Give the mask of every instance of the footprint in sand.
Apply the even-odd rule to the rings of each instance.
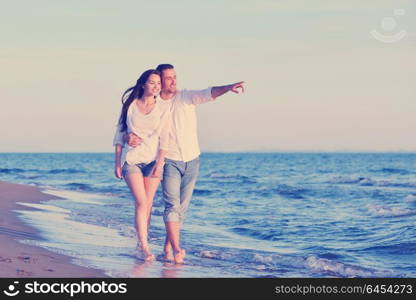
[[[53,272],[56,270],[50,269],[43,269],[43,271]]]
[[[12,262],[11,258],[5,257],[7,258],[5,258],[1,256],[0,257],[0,262],[11,263]]]
[[[16,269],[16,275],[27,276],[32,276],[33,274],[33,272],[22,270],[24,269]]]
[[[20,256],[16,257],[20,260],[21,260],[26,263],[33,263],[37,262],[37,259],[36,258],[32,258],[28,256]]]

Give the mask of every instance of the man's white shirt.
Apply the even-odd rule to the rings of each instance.
[[[213,100],[211,93],[211,87],[203,90],[178,90],[173,98],[169,100],[162,100],[161,102],[165,105],[170,105],[172,121],[170,128],[169,139],[169,146],[166,158],[179,161],[188,162],[198,157],[201,153],[198,139],[197,126],[196,105],[208,102]]]

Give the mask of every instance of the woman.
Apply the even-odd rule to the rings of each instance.
[[[158,71],[151,69],[144,72],[137,81],[135,86],[125,91],[122,97],[122,109],[113,143],[115,147],[115,176],[120,179],[124,178],[135,200],[135,224],[139,242],[145,261],[150,261],[154,259],[148,244],[148,230],[154,196],[161,179],[164,165],[165,156],[168,149],[168,143],[170,123],[170,112],[167,106],[162,104],[158,97],[161,87],[160,75]],[[133,133],[141,138],[141,144],[133,148],[124,143],[124,137],[126,133]]]

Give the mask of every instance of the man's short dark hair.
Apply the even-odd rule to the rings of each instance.
[[[174,69],[174,66],[170,64],[159,64],[156,69],[158,71],[162,74],[163,71],[169,69]]]

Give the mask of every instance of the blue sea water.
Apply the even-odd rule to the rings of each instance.
[[[185,266],[168,266],[159,260],[146,265],[137,257],[134,249],[136,241],[133,219],[134,215],[133,201],[126,184],[113,176],[113,155],[109,153],[58,153],[54,154],[0,153],[0,180],[39,186],[46,192],[64,198],[39,204],[22,204],[38,210],[18,210],[19,217],[41,231],[43,239],[39,241],[23,241],[74,257],[76,263],[103,269],[109,276],[120,277],[389,277],[416,277],[416,153],[202,153],[200,174],[183,230],[182,243],[188,253]],[[160,189],[155,197],[150,234],[150,243],[155,254],[161,253],[164,241],[163,206]]]

